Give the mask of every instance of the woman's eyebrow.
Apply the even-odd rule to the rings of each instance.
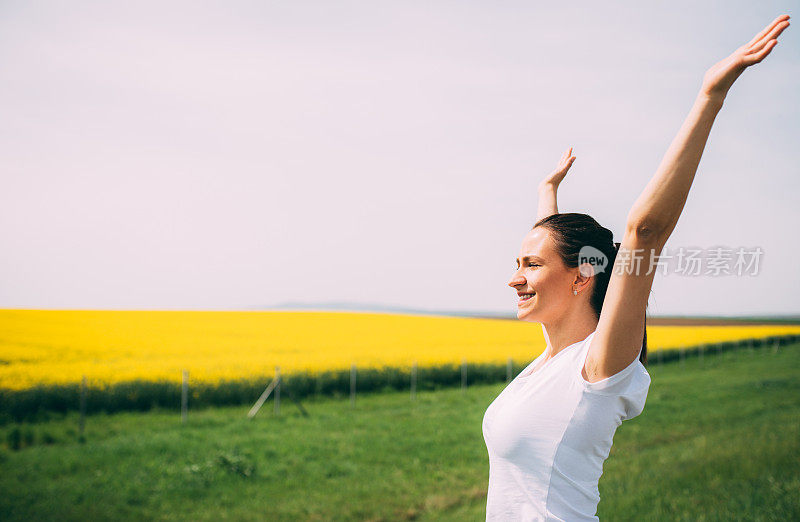
[[[533,255],[526,255],[522,257],[522,260],[523,262],[527,260],[532,260],[541,262],[544,261],[543,259],[537,256]]]

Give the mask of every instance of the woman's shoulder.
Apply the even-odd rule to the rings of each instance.
[[[595,334],[596,330],[583,341],[578,358],[576,372],[577,378],[585,391],[598,393],[618,395],[649,387],[651,379],[649,373],[640,359],[641,349],[634,360],[626,367],[615,374],[592,383],[584,378],[583,370],[591,341]]]

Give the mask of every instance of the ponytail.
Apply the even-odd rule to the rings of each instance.
[[[553,214],[538,221],[533,228],[541,226],[551,232],[556,249],[565,265],[570,268],[577,268],[580,249],[586,246],[590,246],[602,252],[608,261],[607,269],[594,275],[594,283],[590,303],[599,321],[600,315],[620,244],[613,241],[613,233],[608,229],[603,227],[595,220],[586,214],[574,213]],[[645,309],[645,322],[642,347],[639,359],[643,364],[647,364],[647,346],[646,313]]]

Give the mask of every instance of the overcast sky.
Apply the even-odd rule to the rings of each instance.
[[[536,219],[536,186],[571,145],[577,159],[560,192],[560,211],[589,213],[620,238],[628,210],[654,172],[692,104],[706,69],[746,42],[779,14],[793,14],[794,2],[573,2],[569,8],[550,2],[312,2],[300,0],[289,2],[0,2],[0,308],[178,309],[250,309],[290,301],[345,301],[427,309],[515,313],[516,293],[507,286],[523,236]],[[683,213],[666,249],[762,248],[756,275],[688,276],[671,271],[656,278],[649,306],[651,315],[800,314],[798,219],[800,116],[800,33],[790,26],[766,61],[746,71],[734,86],[718,116]]]

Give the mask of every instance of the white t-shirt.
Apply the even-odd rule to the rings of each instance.
[[[482,425],[484,439],[488,450],[490,467],[486,521],[597,521],[596,512],[600,498],[598,486],[604,461],[608,457],[615,431],[622,421],[635,417],[643,411],[650,383],[650,375],[638,358],[618,373],[595,383],[586,382],[581,372],[594,331],[587,338],[565,348],[532,374],[527,375],[545,356],[544,352],[527,366],[496,398],[486,410]]]

